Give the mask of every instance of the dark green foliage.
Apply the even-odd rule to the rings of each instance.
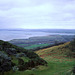
[[[69,48],[71,51],[69,54],[73,57],[75,58],[75,37],[74,40],[70,42],[69,47]]]
[[[74,40],[70,42],[70,47],[71,51],[75,52],[75,37]]]
[[[74,57],[75,59],[75,37],[74,40],[70,42],[70,50],[72,51],[72,55],[71,53],[72,57]],[[75,74],[75,67],[74,65],[72,72],[73,70],[73,74]]]
[[[20,54],[15,54],[15,57],[17,58],[24,57],[22,56],[26,57],[26,54],[24,53],[18,53]]]
[[[24,49],[25,51],[25,49],[12,44],[4,41],[0,40],[0,46],[1,50],[5,50],[6,51],[8,49],[14,49],[19,53],[23,51]]]
[[[22,59],[18,58],[18,65],[24,65],[24,61]]]
[[[29,61],[31,64],[30,63],[31,67],[32,67],[40,65],[46,65],[48,63],[41,58],[35,58],[37,59],[33,59]]]
[[[75,66],[74,66],[72,72],[73,70],[74,75],[75,73]]]
[[[7,42],[5,42],[1,40],[0,41],[0,51],[3,51],[5,53],[0,52],[1,56],[0,54],[0,72],[3,72],[8,71],[14,68],[15,68],[15,66],[21,71],[28,70],[26,69],[32,68],[39,65],[43,65],[47,64],[47,62],[39,57],[37,54],[32,51],[29,51],[23,48],[18,47]],[[28,61],[24,61],[26,60],[21,58],[21,57],[25,58],[25,57],[29,58]],[[8,56],[9,56],[9,57],[8,58]],[[10,57],[11,57],[11,58],[10,59]]]
[[[39,57],[37,54],[32,51],[25,51],[23,52],[27,55],[26,56],[30,58],[30,59]]]
[[[8,55],[12,55],[17,54],[17,52],[15,48],[6,48],[5,51]]]
[[[19,71],[23,71],[27,69],[26,68],[24,65],[20,65],[18,66],[19,70]]]
[[[37,57],[37,58],[29,60],[29,61],[24,63],[23,65],[19,65],[19,70],[22,71],[26,70],[27,69],[34,68],[36,66],[41,65],[45,65],[46,67],[47,63],[47,62],[41,58]]]
[[[6,72],[11,70],[12,68],[11,58],[9,57],[5,54],[0,51],[0,72]]]
[[[34,74],[29,74],[32,75],[36,75]]]

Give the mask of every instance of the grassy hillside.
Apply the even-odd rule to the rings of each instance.
[[[57,46],[55,46],[48,48],[37,51],[36,52],[39,56],[48,62],[48,69],[43,71],[43,74],[41,73],[40,75],[71,75],[73,66],[75,65],[75,57],[74,59],[71,55],[71,53],[75,53],[71,51],[69,47],[70,45],[69,46],[70,42],[67,43]],[[69,57],[69,55],[70,55],[70,56]]]
[[[69,48],[69,46],[70,42],[57,46],[55,46],[48,48],[42,49],[38,51],[35,52],[42,58],[47,61],[48,65],[46,66],[37,66],[37,67],[30,70],[27,70],[22,72],[16,71],[18,72],[11,74],[14,75],[73,75],[72,72],[73,67],[75,64],[75,58],[71,57],[70,57],[66,54],[71,52]],[[9,74],[6,75],[10,75],[10,71]]]
[[[57,46],[55,46],[48,48],[42,49],[38,51],[34,52],[36,53],[30,51],[28,51],[26,50],[13,45],[10,46],[12,49],[12,46],[17,50],[17,56],[22,53],[25,53],[26,56],[23,56],[19,58],[21,59],[17,59],[14,55],[8,55],[12,58],[11,62],[12,62],[21,69],[20,70],[22,69],[20,68],[24,69],[24,68],[27,70],[19,71],[19,70],[15,70],[15,72],[12,70],[8,72],[4,72],[6,73],[3,75],[73,75],[72,72],[73,67],[75,64],[75,59],[72,55],[74,52],[71,51],[70,46],[70,42]],[[1,47],[0,45],[0,51],[3,52],[5,53],[3,54],[7,54]],[[44,65],[42,64],[47,62],[48,64],[44,66]],[[7,49],[9,46],[10,44],[6,46]],[[38,65],[34,67],[34,65],[36,65],[37,63]],[[24,67],[26,67],[29,66],[27,69]],[[38,56],[38,55],[41,57],[40,59]],[[29,64],[30,65],[32,66],[30,68]],[[5,50],[5,46],[3,47]],[[39,55],[34,54],[37,53]],[[41,65],[40,67],[40,63],[41,61]],[[24,62],[21,61],[23,60]],[[28,61],[28,65],[27,63]],[[32,63],[33,62],[35,63]]]
[[[67,53],[70,52],[69,45],[70,42],[57,46],[55,46],[48,48],[42,49],[38,51],[35,52],[42,58],[47,61],[48,65],[46,66],[37,66],[37,67],[30,70],[22,71],[24,72],[16,71],[15,73],[11,72],[14,73],[11,75],[73,75],[72,72],[73,67],[75,64],[75,58],[67,56]],[[10,75],[11,73],[10,72],[6,75]]]
[[[43,56],[54,55],[52,56],[57,55],[65,55],[66,57],[67,53],[70,53],[71,51],[69,48],[69,43],[71,42],[67,42],[67,43],[61,45],[55,46],[48,48],[37,51],[35,52],[42,57]]]

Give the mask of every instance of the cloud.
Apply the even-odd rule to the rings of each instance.
[[[0,28],[54,28],[52,27],[58,28],[56,27],[61,28],[71,28],[69,27],[73,28],[71,27],[75,28],[74,23],[75,25],[75,1],[73,0],[42,0],[44,1],[38,0],[0,0]]]

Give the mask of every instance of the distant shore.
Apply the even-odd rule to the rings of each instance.
[[[23,29],[19,30],[14,29],[16,30],[12,29],[13,30],[9,29],[0,29],[0,40],[9,41],[15,39],[27,39],[31,37],[38,37],[43,36],[56,35],[75,35],[75,30],[69,30],[63,29],[65,30],[61,29],[26,29],[24,30],[25,29],[21,30]]]

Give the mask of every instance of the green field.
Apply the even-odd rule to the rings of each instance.
[[[36,44],[26,47],[23,48],[30,50],[28,49],[34,49],[41,48],[51,45],[49,44]]]
[[[55,44],[55,43],[62,43],[62,42],[67,42],[73,40],[74,36],[73,35],[49,35],[50,36],[30,37],[29,39],[14,39],[9,41],[11,43],[20,47],[23,47],[24,48],[24,47],[28,49],[30,49],[30,48],[32,49],[35,48],[36,45],[36,48],[43,45],[50,44],[51,45],[51,44]],[[27,46],[29,46],[27,47]],[[41,45],[40,44],[41,44]],[[28,48],[29,47],[29,48]]]

